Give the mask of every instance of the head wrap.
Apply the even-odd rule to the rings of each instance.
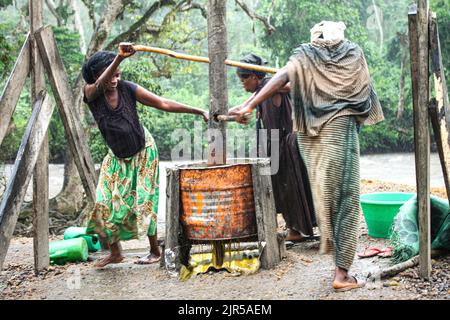
[[[337,44],[344,40],[345,38],[344,32],[347,26],[342,22],[325,21],[321,21],[321,22],[317,24],[310,30],[311,34],[311,43],[322,46],[332,46]]]
[[[267,65],[268,62],[260,57],[252,53],[250,53],[240,60],[240,62],[257,65],[264,66],[262,65]],[[237,70],[237,74],[240,75],[254,74],[259,77],[265,77],[266,73],[264,72],[251,70],[238,67]]]

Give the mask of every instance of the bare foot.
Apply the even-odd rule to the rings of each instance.
[[[155,263],[160,261],[161,257],[161,255],[157,255],[153,253],[151,253],[145,256],[140,258],[140,259],[134,262],[137,264],[150,264]]]
[[[114,263],[119,263],[123,261],[124,259],[125,258],[121,255],[111,255],[111,254],[106,257],[96,262],[94,265],[97,268],[102,268],[109,264]]]

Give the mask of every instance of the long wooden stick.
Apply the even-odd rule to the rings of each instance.
[[[166,49],[154,47],[139,45],[132,45],[135,51],[139,51],[155,53],[163,54],[174,58],[186,60],[193,61],[197,62],[210,63],[210,61],[208,57],[197,56],[179,53]],[[269,67],[265,67],[246,63],[238,62],[226,59],[224,62],[227,65],[235,67],[257,71],[271,73],[276,73],[279,69]],[[131,45],[131,43],[122,42],[118,46],[125,45]]]

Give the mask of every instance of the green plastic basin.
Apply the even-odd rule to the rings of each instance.
[[[360,196],[361,204],[364,216],[368,229],[368,235],[377,238],[389,238],[391,234],[391,227],[395,217],[397,214],[401,206],[415,195],[415,193],[391,192],[383,192],[379,193],[375,193],[363,194]]]

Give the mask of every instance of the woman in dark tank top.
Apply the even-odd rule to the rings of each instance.
[[[140,122],[136,107],[137,102],[168,112],[197,114],[208,121],[208,112],[160,97],[134,83],[120,79],[119,63],[135,53],[132,46],[121,46],[117,55],[111,52],[103,51],[97,52],[84,63],[82,73],[86,84],[84,88],[84,102],[88,104],[101,133],[110,150],[103,160],[97,189],[95,207],[89,215],[87,233],[98,234],[104,248],[110,248],[110,254],[96,263],[96,267],[103,267],[111,263],[120,263],[123,259],[120,243],[121,240],[137,239],[143,230],[147,234],[150,245],[150,253],[137,261],[137,263],[146,264],[154,263],[160,260],[161,253],[158,245],[156,223],[158,211],[159,181],[159,166],[158,151],[152,136]]]

